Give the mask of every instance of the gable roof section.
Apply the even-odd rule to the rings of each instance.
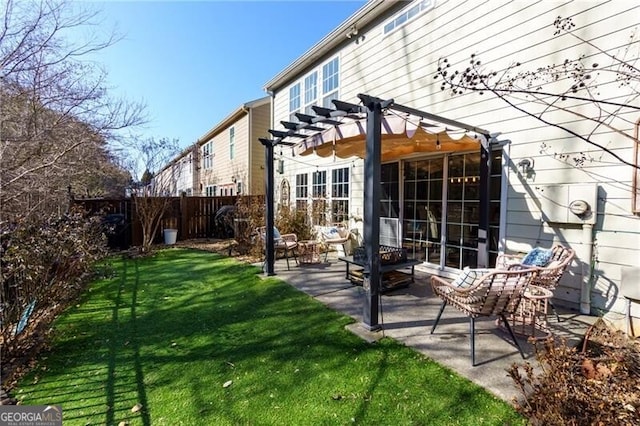
[[[255,100],[244,103],[226,117],[196,141],[197,145],[202,145],[211,140],[212,138],[220,133],[249,112],[249,110],[269,103],[270,101],[269,95]]]
[[[305,69],[316,62],[319,58],[330,52],[337,47],[347,39],[347,35],[355,29],[359,29],[364,27],[386,11],[398,4],[402,0],[370,0],[334,30],[328,34],[295,61],[265,84],[264,89],[267,93],[271,93],[282,87],[294,78]]]

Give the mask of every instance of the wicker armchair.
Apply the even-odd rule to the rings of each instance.
[[[575,255],[574,250],[559,244],[552,246],[552,254],[550,259],[546,265],[542,267],[535,267],[538,272],[532,284],[553,292],[557,286],[564,273],[570,264]],[[519,264],[524,258],[518,255],[508,255],[504,254],[499,256],[496,261],[496,268],[503,269],[513,264]],[[548,301],[554,312],[557,322],[561,320],[551,300]]]
[[[482,316],[487,317],[497,316],[501,319],[523,358],[524,354],[517,340],[507,319],[511,315],[516,311],[526,288],[536,276],[536,270],[532,268],[525,268],[515,264],[508,270],[487,270],[485,274],[476,279],[468,285],[459,286],[454,284],[458,279],[453,284],[436,276],[431,276],[431,285],[434,293],[442,299],[443,303],[431,330],[433,335],[446,305],[452,305],[470,318],[471,365],[475,366],[475,319]],[[460,274],[466,274],[465,270]]]
[[[351,239],[351,233],[345,225],[341,224],[336,224],[329,227],[322,228],[320,232],[320,238],[322,242],[325,246],[338,246],[338,245],[342,246],[344,255],[347,256],[347,250],[346,243]],[[325,262],[327,262],[329,250],[329,247],[326,248],[325,255]]]
[[[292,233],[288,234],[281,234],[274,226],[274,248],[276,252],[280,251],[283,252],[287,263],[287,269],[290,270],[289,258],[292,254],[297,265],[298,260],[296,252],[298,245],[297,235]],[[261,239],[264,248],[266,245],[266,227],[258,227],[257,233]],[[263,271],[264,269],[264,261],[263,263]]]

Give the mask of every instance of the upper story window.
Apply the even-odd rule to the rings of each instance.
[[[300,94],[300,82],[290,88],[289,93],[289,111],[290,121],[294,122],[298,121],[295,115],[296,112],[300,112],[301,103]]]
[[[392,18],[389,22],[384,25],[383,32],[386,35],[403,26],[423,13],[433,8],[434,6],[435,0],[419,0],[413,2],[404,10]]]
[[[317,98],[317,85],[318,73],[314,71],[310,74],[304,79],[304,106],[305,104],[304,113],[311,115],[314,113],[311,107],[316,104]]]
[[[202,146],[202,163],[203,161],[202,167],[206,170],[212,169],[213,167],[213,145],[211,141],[206,143]]]
[[[232,127],[229,130],[229,157],[231,160],[234,159],[235,139],[235,129],[236,128]]]
[[[289,121],[298,122],[295,112],[302,112],[306,114],[313,115],[314,113],[311,107],[314,105],[321,105],[326,108],[333,108],[332,99],[338,99],[339,93],[339,57],[335,57],[312,71],[289,88]]]
[[[338,98],[339,76],[339,61],[337,57],[323,65],[322,70],[322,79],[323,107],[328,108],[332,108],[333,106],[330,100]]]

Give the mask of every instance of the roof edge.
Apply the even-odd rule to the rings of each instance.
[[[248,113],[251,108],[255,108],[267,104],[270,100],[270,96],[267,96],[250,101],[245,102],[233,111],[208,131],[196,141],[196,144],[201,145],[205,143],[228,127],[240,118]]]
[[[403,0],[370,0],[342,23],[289,65],[283,70],[265,84],[263,88],[267,93],[271,93],[275,90],[283,86],[291,77],[291,75],[313,63],[318,57],[327,53],[342,43],[353,27],[360,28],[366,25],[381,14]]]

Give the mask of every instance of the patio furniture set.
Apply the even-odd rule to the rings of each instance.
[[[475,353],[475,320],[480,317],[496,317],[498,325],[507,330],[523,359],[524,354],[515,336],[519,334],[538,339],[551,337],[547,321],[547,308],[551,307],[559,322],[559,317],[552,302],[553,292],[575,255],[573,250],[561,245],[555,245],[550,249],[534,248],[525,256],[499,255],[494,269],[463,269],[452,282],[437,276],[431,276],[430,283],[434,294],[443,301],[431,330],[433,334],[447,305],[455,307],[470,319],[470,347],[472,365],[476,366]],[[355,285],[363,285],[367,260],[364,246],[356,248],[351,256],[347,255],[346,244],[350,237],[350,232],[344,228],[332,227],[330,231],[322,232],[319,240],[298,241],[295,234],[281,234],[275,230],[275,246],[277,251],[282,251],[287,260],[287,267],[290,271],[289,257],[293,256],[299,264],[320,263],[321,249],[325,247],[325,263],[328,255],[327,245],[341,245],[345,255],[337,258],[346,264],[345,278]],[[414,269],[421,261],[408,258],[406,249],[380,245],[380,292],[383,293],[410,285],[414,280]],[[260,234],[264,239],[264,228],[260,228]]]

